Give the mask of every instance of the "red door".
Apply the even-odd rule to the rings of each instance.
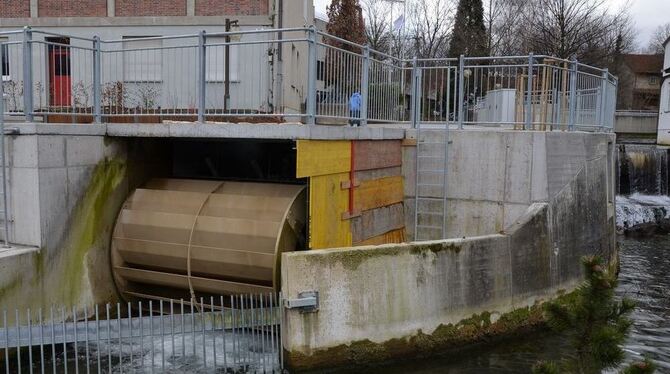
[[[70,48],[63,45],[69,45],[69,38],[47,38],[48,46],[49,68],[49,102],[50,106],[71,106],[71,78],[70,55]]]

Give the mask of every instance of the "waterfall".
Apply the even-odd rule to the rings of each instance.
[[[619,177],[618,193],[622,195],[629,195],[635,193],[651,195],[669,195],[669,178],[670,166],[669,161],[670,157],[670,149],[658,147],[654,145],[620,144],[618,153]]]
[[[670,229],[670,149],[659,147],[655,145],[631,144],[620,144],[618,155],[618,179],[616,205],[616,224],[618,232],[629,232],[655,230],[659,228]]]

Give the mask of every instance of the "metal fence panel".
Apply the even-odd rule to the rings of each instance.
[[[6,114],[54,122],[160,122],[165,120],[278,122],[289,121],[362,124],[375,123],[409,123],[411,70],[416,66],[424,70],[421,117],[423,121],[440,123],[446,121],[454,124],[544,130],[562,129],[608,130],[613,113],[610,103],[616,99],[616,81],[607,71],[573,61],[545,56],[500,56],[405,60],[310,28],[268,29],[167,36],[150,36],[108,40],[62,35],[31,29],[4,34],[1,40],[6,57],[3,63]]]
[[[6,372],[38,372],[42,373],[97,372],[281,372],[282,364],[280,333],[281,329],[281,296],[277,294],[243,295],[201,298],[195,303],[171,300],[153,300],[111,305],[97,306],[90,310],[75,307],[3,312],[0,333],[0,350],[4,351],[3,368]]]

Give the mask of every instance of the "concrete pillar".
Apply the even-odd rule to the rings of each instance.
[[[37,18],[38,16],[38,0],[30,0],[30,17],[33,18]]]
[[[195,16],[195,0],[186,0],[186,15],[189,16]]]
[[[107,17],[115,17],[115,0],[107,0]]]

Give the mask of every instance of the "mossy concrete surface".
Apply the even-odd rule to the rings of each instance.
[[[447,225],[456,239],[366,247],[330,249],[282,254],[282,289],[284,298],[293,299],[306,290],[318,292],[318,311],[306,314],[294,309],[286,310],[282,337],[289,364],[295,369],[311,369],[386,360],[395,356],[422,355],[475,342],[531,325],[538,319],[537,305],[556,296],[560,290],[572,291],[582,280],[581,258],[585,255],[599,255],[611,261],[615,257],[613,193],[614,179],[613,136],[606,134],[547,132],[481,132],[455,131],[451,132],[448,202],[463,199],[461,208],[449,206]],[[472,200],[491,206],[492,210],[473,208]],[[504,225],[497,225],[497,217],[506,217]]]
[[[537,329],[544,326],[544,319],[541,304],[537,304],[532,306],[520,308],[495,318],[488,311],[473,315],[454,324],[441,324],[432,332],[426,332],[419,330],[414,334],[400,338],[395,338],[379,343],[373,342],[367,339],[353,342],[322,350],[316,350],[307,355],[301,352],[285,351],[286,364],[297,371],[315,371],[323,368],[348,367],[360,369],[377,363],[398,361],[409,358],[416,358],[447,354],[451,352],[462,350],[470,346],[511,337]]]
[[[117,213],[127,194],[129,178],[127,156],[127,141],[105,141],[104,136],[83,132],[77,135],[32,134],[7,137],[11,156],[9,162],[9,193],[11,200],[10,212],[13,218],[10,228],[10,240],[17,244],[38,247],[35,251],[10,253],[0,258],[0,309],[27,309],[48,308],[53,306],[81,307],[118,299],[112,280],[108,250],[111,233]]]
[[[51,305],[90,305],[96,302],[115,299],[109,268],[108,253],[109,237],[118,208],[125,194],[125,189],[121,188],[126,172],[126,165],[124,160],[104,158],[91,169],[90,177],[83,188],[83,194],[74,205],[72,212],[61,212],[59,216],[64,232],[62,242],[42,246],[39,251],[12,258],[4,258],[0,263],[12,276],[3,280],[0,290],[0,305],[7,308],[45,308]],[[95,289],[100,286],[106,290]]]

